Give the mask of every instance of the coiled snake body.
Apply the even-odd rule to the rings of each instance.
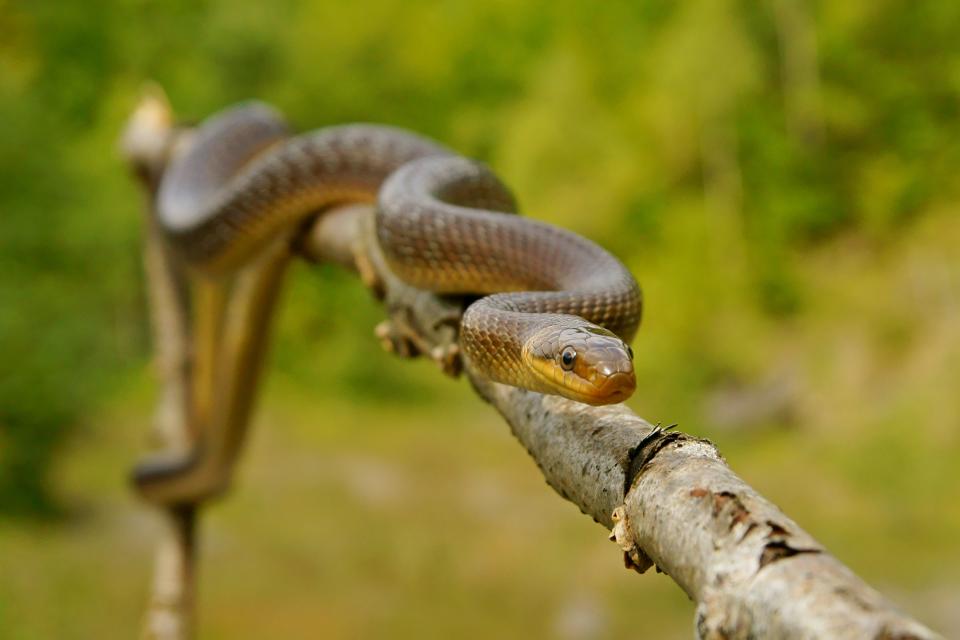
[[[278,114],[264,105],[248,103],[213,116],[199,128],[189,150],[174,159],[165,174],[156,200],[159,222],[171,245],[196,269],[215,274],[234,270],[280,234],[292,234],[318,210],[349,202],[377,202],[377,238],[391,270],[408,284],[439,293],[483,295],[463,313],[459,337],[462,350],[474,371],[499,382],[595,404],[619,403],[631,394],[635,386],[630,342],[642,316],[640,288],[622,264],[599,246],[571,232],[514,215],[514,198],[485,166],[454,154],[433,142],[403,130],[374,125],[345,125],[291,137]]]

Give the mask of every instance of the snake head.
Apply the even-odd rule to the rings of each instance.
[[[581,402],[593,405],[614,404],[625,400],[635,391],[636,383],[633,364],[633,352],[629,345],[613,333],[600,327],[581,321],[580,326],[553,327],[545,329],[534,335],[524,348],[525,358],[538,379],[544,392],[556,394]]]

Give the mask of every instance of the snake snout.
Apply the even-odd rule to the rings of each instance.
[[[635,374],[631,355],[626,346],[618,342],[612,345],[594,346],[592,352],[593,358],[590,364],[591,368],[589,375],[591,382],[598,386],[604,386],[606,380],[619,374],[626,374],[631,377]]]
[[[621,372],[621,363],[605,362],[598,365],[596,371],[600,378],[607,378]],[[630,367],[630,371],[632,372],[632,367]]]
[[[624,401],[631,396],[636,387],[636,380],[632,370],[629,372],[617,372],[605,378],[598,387],[596,396],[599,404],[610,404]]]

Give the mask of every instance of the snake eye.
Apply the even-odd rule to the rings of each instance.
[[[634,353],[630,345],[625,345],[629,359],[632,361],[634,358]]]
[[[574,348],[567,346],[561,354],[561,364],[563,369],[568,371],[572,369],[574,362],[576,358],[576,352]]]

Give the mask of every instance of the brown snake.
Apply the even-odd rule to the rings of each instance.
[[[174,159],[165,174],[157,198],[158,221],[171,245],[196,269],[212,274],[227,273],[245,263],[270,241],[285,233],[291,236],[320,210],[348,202],[377,202],[376,235],[391,270],[410,285],[439,293],[481,296],[462,315],[459,337],[462,351],[474,371],[493,380],[539,392],[557,394],[592,405],[624,401],[636,388],[629,342],[641,322],[641,290],[624,266],[601,247],[569,231],[514,215],[514,197],[486,166],[456,155],[436,143],[397,128],[363,124],[332,127],[293,137],[275,110],[250,102],[217,114],[202,124],[188,150]]]

